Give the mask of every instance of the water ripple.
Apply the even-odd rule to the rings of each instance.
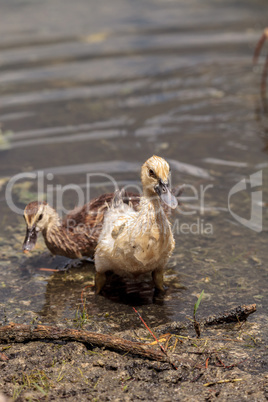
[[[53,167],[48,167],[41,170],[45,174],[52,173],[58,175],[64,175],[86,173],[107,173],[111,174],[118,173],[135,173],[140,172],[141,166],[141,162],[131,162],[124,160],[112,160],[110,161],[105,161],[72,165],[59,166]],[[193,176],[208,179],[212,178],[206,170],[196,166],[189,164],[183,163],[179,161],[171,159],[167,159],[171,167],[175,171]],[[34,173],[38,172],[35,169]]]
[[[106,97],[118,94],[124,91],[127,93],[142,87],[147,84],[148,80],[138,80],[138,81],[120,84],[100,85],[93,86],[89,87],[80,87],[63,89],[47,90],[40,91],[36,92],[19,94],[12,95],[8,95],[0,97],[0,107],[4,107],[16,105],[22,105],[34,103],[34,104],[39,103],[55,102],[71,100],[76,99],[95,98]]]

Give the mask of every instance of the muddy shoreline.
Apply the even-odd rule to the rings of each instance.
[[[52,342],[2,343],[0,347],[0,363],[1,373],[0,386],[3,393],[12,400],[18,401],[41,400],[69,400],[120,401],[150,400],[155,401],[184,401],[235,400],[265,401],[268,397],[267,348],[260,336],[259,326],[254,322],[254,314],[245,322],[218,325],[208,328],[202,327],[201,337],[197,338],[194,329],[191,325],[172,334],[163,334],[163,327],[155,332],[173,363],[155,361],[127,353],[116,352],[109,349],[85,345],[79,342],[70,342],[64,341]],[[151,334],[141,324],[140,329],[115,332],[114,334],[128,340],[141,342],[156,350],[160,350]],[[113,334],[111,327],[109,334]]]

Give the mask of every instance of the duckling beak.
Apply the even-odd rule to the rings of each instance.
[[[159,196],[162,201],[168,206],[173,209],[177,208],[178,202],[175,196],[171,193],[169,188],[169,184],[162,181],[164,180],[160,179],[159,182],[159,183],[155,188],[155,190]]]
[[[26,234],[23,245],[23,251],[28,251],[32,250],[35,246],[37,239],[38,232],[37,231],[35,226],[31,227],[33,228],[28,228],[27,226]]]

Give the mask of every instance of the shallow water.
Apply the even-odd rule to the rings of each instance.
[[[258,312],[252,319],[262,325],[265,339],[267,304],[267,207],[261,206],[261,198],[252,201],[248,176],[261,171],[263,185],[258,187],[266,202],[267,160],[267,115],[260,96],[261,73],[264,60],[262,56],[257,67],[252,67],[252,56],[255,45],[266,23],[264,17],[267,6],[264,1],[252,2],[174,1],[104,1],[92,4],[82,0],[76,3],[59,0],[42,2],[28,1],[1,2],[0,55],[1,191],[0,197],[1,215],[0,240],[2,257],[0,263],[0,287],[1,319],[27,322],[37,316],[43,322],[73,321],[81,304],[81,291],[91,325],[97,322],[107,331],[112,327],[120,329],[141,325],[130,306],[137,306],[150,325],[191,316],[194,304],[204,288],[205,294],[199,312],[207,314],[243,303],[257,303]],[[163,298],[154,297],[150,279],[137,283],[121,281],[108,285],[103,296],[95,296],[92,288],[94,273],[93,264],[85,263],[64,271],[65,259],[51,258],[40,238],[38,248],[28,256],[21,255],[21,246],[25,231],[23,218],[10,209],[5,194],[8,179],[22,172],[28,172],[12,189],[12,199],[18,209],[36,198],[37,182],[31,179],[30,173],[43,172],[43,190],[52,202],[56,202],[56,186],[78,184],[86,195],[89,173],[95,174],[90,183],[90,198],[113,189],[108,173],[120,186],[128,184],[134,190],[139,184],[139,170],[142,163],[153,154],[161,155],[171,163],[173,185],[187,185],[182,198],[183,205],[172,218],[175,232],[176,248],[166,273],[167,292]],[[249,221],[252,203],[257,214],[250,229],[235,220],[228,207],[228,195],[233,187],[245,178],[248,190],[240,190],[230,198],[231,211]],[[71,209],[77,204],[75,191],[67,190],[62,195],[64,209]],[[61,270],[56,273],[42,268]]]

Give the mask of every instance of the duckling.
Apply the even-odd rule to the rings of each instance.
[[[32,250],[35,246],[39,232],[42,232],[47,247],[52,254],[64,256],[73,259],[85,257],[94,258],[94,253],[101,230],[105,213],[109,205],[112,201],[114,197],[114,192],[108,194],[104,194],[81,207],[71,212],[62,220],[54,209],[45,202],[41,202],[35,201],[30,203],[25,207],[24,216],[27,226],[25,239],[23,245],[23,250],[26,252]],[[136,208],[139,202],[139,195],[130,193],[126,193],[125,203],[131,202],[132,208]]]
[[[164,269],[171,255],[175,245],[170,223],[162,206],[162,202],[170,208],[175,209],[178,204],[176,197],[170,192],[169,186],[170,169],[168,163],[162,158],[157,156],[153,156],[143,164],[141,171],[141,178],[143,189],[143,193],[139,205],[135,210],[131,204],[126,204],[121,200],[115,199],[110,208],[107,210],[95,254],[95,266],[96,270],[95,285],[96,294],[100,292],[106,281],[106,272],[111,271],[122,276],[130,276],[137,277],[148,272],[152,272],[153,281],[156,289],[163,291],[163,275]]]

